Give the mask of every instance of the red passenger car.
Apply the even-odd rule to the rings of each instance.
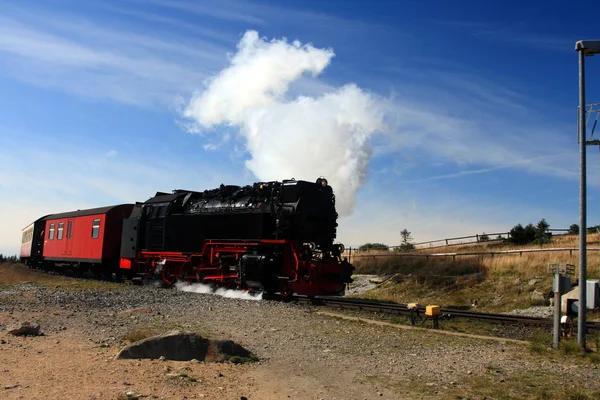
[[[43,260],[46,267],[58,264],[66,264],[78,267],[83,270],[102,266],[103,273],[116,272],[119,262],[122,226],[124,219],[129,217],[133,208],[133,204],[123,204],[112,206],[50,215],[44,218]]]

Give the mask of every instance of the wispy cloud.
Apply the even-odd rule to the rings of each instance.
[[[562,37],[552,33],[546,33],[536,32],[532,30],[532,25],[529,21],[505,23],[492,23],[488,21],[484,22],[471,20],[423,19],[429,23],[433,23],[438,26],[443,26],[458,29],[469,33],[474,36],[498,43],[510,44],[516,46],[539,50],[566,51],[573,51],[576,37]]]
[[[495,29],[485,29],[476,33],[476,35],[486,38],[492,41],[505,43],[517,46],[539,50],[562,51],[573,51],[576,38],[558,37],[554,35],[546,35],[528,32],[521,30],[516,30],[510,27],[502,27]]]
[[[535,101],[519,90],[518,83],[508,85],[493,81],[475,73],[468,76],[462,71],[430,69],[422,70],[420,78],[400,79],[394,83],[394,95],[387,103],[387,121],[390,128],[385,137],[381,137],[373,142],[375,154],[382,156],[393,154],[406,155],[406,165],[395,169],[404,172],[419,165],[446,164],[465,171],[462,175],[450,174],[455,177],[468,175],[470,170],[491,172],[497,169],[514,168],[532,173],[569,179],[574,179],[577,175],[576,153],[566,151],[574,138],[568,134],[575,128],[558,122],[547,111],[550,107],[539,101]],[[427,175],[420,179],[429,179]]]
[[[221,0],[218,2],[197,2],[173,0],[145,0],[141,1],[137,0],[128,0],[137,3],[148,3],[166,8],[174,9],[185,12],[227,21],[241,21],[254,24],[264,24],[267,22],[252,11],[255,9],[251,3],[241,1]]]
[[[189,22],[181,18],[168,17],[161,13],[154,13],[146,11],[140,11],[139,8],[130,8],[126,6],[116,6],[105,3],[99,3],[97,6],[114,14],[128,16],[133,18],[137,21],[144,22],[150,22],[154,28],[157,24],[163,28],[174,28],[178,30],[182,30],[188,33],[205,37],[218,42],[234,43],[238,36],[226,30],[219,30],[210,28],[197,23]],[[166,32],[168,29],[164,29]]]
[[[102,98],[141,105],[150,105],[172,103],[177,95],[189,95],[191,86],[201,85],[211,71],[226,60],[226,50],[212,43],[196,41],[197,48],[190,41],[175,37],[169,41],[145,34],[109,29],[82,19],[69,20],[46,12],[43,18],[32,16],[23,21],[7,17],[0,17],[0,60],[5,59],[0,65],[0,73],[32,84],[56,89],[81,96]]]
[[[81,141],[75,144],[64,143],[58,144],[42,137],[21,134],[20,140],[10,139],[5,129],[0,129],[0,148],[11,148],[10,153],[4,155],[3,166],[0,170],[0,219],[5,229],[0,230],[0,253],[14,253],[17,249],[21,229],[44,214],[146,200],[157,191],[169,191],[175,189],[201,190],[216,187],[225,182],[239,182],[246,177],[234,168],[223,168],[207,160],[197,159],[183,161],[163,153],[158,157],[149,158],[125,152],[127,156],[121,156],[119,150],[87,145]]]
[[[564,157],[568,157],[569,153],[565,152],[560,154],[536,157],[529,159],[524,159],[514,162],[494,167],[469,170],[464,170],[454,173],[430,176],[419,179],[414,179],[402,180],[401,183],[412,183],[460,178],[465,176],[483,174],[506,169],[515,168],[513,169],[521,168],[528,165],[532,165],[536,163],[543,163],[552,162]],[[575,171],[568,176],[575,177]]]

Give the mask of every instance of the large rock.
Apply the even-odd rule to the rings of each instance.
[[[7,328],[8,333],[16,336],[20,336],[29,335],[36,336],[40,334],[40,325],[38,324],[27,322],[23,322],[15,324],[9,325]]]
[[[545,300],[545,296],[544,292],[540,291],[536,289],[536,290],[533,291],[531,295],[531,300],[534,301],[543,301]]]
[[[228,360],[232,357],[247,358],[253,357],[250,352],[232,341],[222,340],[212,340],[204,338],[196,333],[183,331],[172,331],[165,334],[147,338],[127,346],[122,349],[117,356],[117,359],[140,359],[144,358],[157,359],[164,356],[164,359],[180,361],[189,361],[194,359],[212,362],[223,362]]]
[[[579,285],[572,290],[567,293],[562,295],[561,298],[561,312],[566,315],[567,309],[567,300],[570,299],[579,299],[580,289]]]

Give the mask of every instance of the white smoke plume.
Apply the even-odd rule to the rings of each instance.
[[[174,286],[178,290],[186,292],[198,293],[207,294],[213,294],[218,295],[222,297],[239,299],[246,300],[262,300],[262,292],[256,293],[245,292],[238,290],[219,288],[214,289],[212,286],[204,284],[195,284],[179,282],[176,282]]]
[[[364,182],[371,153],[368,141],[369,136],[383,129],[383,112],[377,99],[354,84],[349,84],[318,97],[300,96],[289,101],[285,97],[290,84],[307,74],[318,75],[328,66],[334,54],[331,49],[321,49],[295,41],[288,43],[286,39],[268,41],[260,37],[256,31],[247,31],[237,46],[237,52],[231,59],[230,64],[209,81],[205,90],[194,95],[182,115],[195,121],[199,129],[225,125],[238,127],[251,156],[245,165],[261,180],[277,180],[293,178],[314,181],[320,176],[326,177],[336,193],[336,206],[341,216],[352,213],[356,191]]]

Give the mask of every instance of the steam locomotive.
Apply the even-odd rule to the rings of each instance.
[[[218,188],[201,192],[175,189],[172,193],[159,192],[143,203],[127,204],[44,216],[23,230],[21,257],[29,266],[45,268],[68,265],[83,270],[90,269],[99,273],[114,273],[131,278],[138,276],[158,276],[167,286],[179,281],[210,283],[225,287],[261,291],[289,296],[294,293],[310,296],[323,295],[343,295],[346,283],[352,282],[353,267],[342,256],[344,245],[336,244],[337,216],[333,191],[324,177],[313,182],[289,180],[256,183],[246,186],[222,185]]]

